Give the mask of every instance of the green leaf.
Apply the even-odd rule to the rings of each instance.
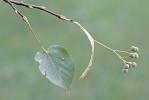
[[[68,94],[69,94],[69,93],[71,86],[72,83],[75,77],[75,66],[72,59],[70,57],[67,51],[67,50],[60,46],[56,45],[53,45],[48,48],[47,52],[37,52],[35,56],[35,59],[38,63],[39,61],[40,66],[39,64],[39,69],[43,75],[45,75],[50,81],[56,85],[57,85],[65,89]]]

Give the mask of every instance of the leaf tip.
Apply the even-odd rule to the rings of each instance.
[[[70,91],[68,91],[66,92],[69,98],[72,98],[72,95],[71,97]]]

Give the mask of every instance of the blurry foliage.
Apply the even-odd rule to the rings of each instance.
[[[140,57],[138,61],[137,60],[138,67],[126,74],[121,73],[121,69],[123,68],[122,63],[115,55],[104,48],[97,45],[95,49],[96,54],[93,61],[93,65],[87,77],[86,77],[81,81],[75,80],[75,81],[71,90],[72,100],[99,100],[97,99],[106,100],[147,100],[149,97],[149,79],[148,81],[149,70],[148,53],[149,49],[148,45],[149,31],[148,25],[149,21],[149,15],[148,11],[149,7],[149,0],[96,0],[88,1],[90,0],[73,1],[67,0],[63,1],[59,0],[31,0],[33,1],[27,0],[23,1],[28,3],[46,6],[49,9],[58,13],[62,14],[79,22],[86,28],[95,39],[115,49],[125,49],[133,45],[137,45],[140,49],[141,52],[139,52]],[[44,77],[40,73],[38,69],[38,65],[34,60],[34,56],[36,52],[40,50],[40,49],[27,26],[17,14],[16,16],[10,6],[6,4],[2,1],[0,4],[1,9],[0,10],[0,59],[0,100],[62,100],[69,100],[68,96],[65,93],[61,88],[57,87],[51,83]],[[27,9],[23,7],[18,7],[22,13],[27,16],[30,23],[44,46],[48,48],[48,46],[54,44],[61,45],[67,49],[73,58],[75,62],[77,73],[76,79],[78,79],[81,74],[87,66],[90,53],[90,47],[89,42],[84,34],[80,29],[69,23],[58,19],[48,14],[41,11]]]

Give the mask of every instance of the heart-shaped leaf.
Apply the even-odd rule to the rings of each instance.
[[[45,75],[50,81],[56,85],[57,85],[65,89],[68,94],[69,94],[69,93],[71,86],[72,83],[75,77],[75,66],[72,59],[70,57],[67,51],[67,50],[60,46],[56,45],[53,45],[48,48],[47,52],[37,52],[35,56],[35,59],[38,63],[39,61],[40,66],[39,64],[39,69],[43,75]]]

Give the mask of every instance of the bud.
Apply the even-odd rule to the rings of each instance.
[[[128,69],[123,69],[122,71],[123,73],[127,73],[128,71]]]
[[[134,52],[138,52],[139,51],[138,47],[132,46],[130,49],[130,51]]]
[[[127,62],[128,65],[129,63],[129,68],[133,67],[132,66],[132,62]]]
[[[129,55],[132,59],[133,58],[135,57],[135,53],[129,53]]]
[[[128,63],[127,65],[126,63],[124,66],[124,69],[128,69],[129,67]]]
[[[137,65],[136,62],[132,62],[132,66],[134,69]]]
[[[18,14],[18,11],[17,10],[13,11],[17,14]]]
[[[139,50],[139,48],[137,46],[135,49],[135,52],[138,52]]]
[[[41,7],[42,9],[46,9],[46,7],[42,6]]]
[[[133,51],[131,52],[135,51],[135,46],[132,46],[130,49],[130,51]]]
[[[137,53],[129,53],[129,55],[132,59],[133,58],[137,59],[139,56]]]
[[[28,8],[32,9],[33,7],[32,6],[28,6]]]
[[[139,58],[139,56],[136,52],[134,58],[137,59]]]

